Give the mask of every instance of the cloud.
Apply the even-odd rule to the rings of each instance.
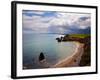
[[[40,16],[44,14],[44,12],[40,11],[27,10],[23,10],[23,15],[30,16],[39,15],[37,16],[41,15]]]
[[[90,14],[75,14],[75,13],[64,13],[62,14],[63,16],[61,18],[63,18],[61,19],[62,21],[65,20],[65,23],[66,23],[67,27],[72,27],[73,28],[75,26],[75,28],[80,28],[80,29],[84,29],[90,26],[90,23],[91,21],[90,21]],[[83,19],[83,17],[86,19]],[[64,19],[62,20],[62,19]]]
[[[67,31],[70,31],[70,29],[75,29],[73,28],[80,29],[85,29],[91,26],[91,19],[90,14],[86,14],[70,13],[57,12],[49,11],[27,11],[27,10],[25,11],[24,9],[23,14],[23,27],[25,28],[29,28],[35,32],[45,33],[47,32],[51,32],[51,33],[53,32],[58,33],[56,32],[63,33]]]

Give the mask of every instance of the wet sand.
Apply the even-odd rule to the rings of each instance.
[[[81,58],[81,57],[84,52],[84,47],[83,49],[84,45],[84,44],[78,42],[74,42],[76,43],[76,48],[74,53],[72,53],[74,54],[60,61],[51,67],[54,67],[52,68],[65,67],[72,67],[79,66],[79,65]]]

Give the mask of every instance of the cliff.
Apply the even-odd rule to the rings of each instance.
[[[74,41],[84,44],[84,48],[83,46],[84,50],[84,52],[81,58],[79,65],[82,66],[90,66],[91,64],[91,38],[89,34],[72,34],[70,35],[68,34],[66,35],[62,38],[57,39],[59,38],[55,38],[59,41],[57,42],[61,42],[65,41],[63,42],[70,41]]]

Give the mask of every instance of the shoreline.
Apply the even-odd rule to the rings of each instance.
[[[70,56],[60,61],[51,67],[54,67],[52,68],[65,67],[72,67],[79,66],[79,63],[81,59],[81,55],[82,56],[84,52],[84,47],[83,49],[84,45],[84,44],[74,41],[72,41],[76,43],[76,48],[74,53]]]

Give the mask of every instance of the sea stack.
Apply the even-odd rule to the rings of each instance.
[[[41,61],[45,59],[45,57],[43,53],[41,52],[39,56],[39,61]]]

